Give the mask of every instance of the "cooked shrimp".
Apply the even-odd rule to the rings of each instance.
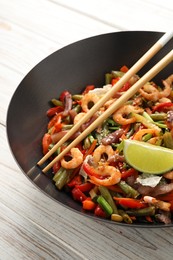
[[[84,112],[80,112],[82,113],[78,113],[74,118],[74,119],[73,123],[76,124],[84,117],[86,113]]]
[[[83,155],[79,149],[77,148],[72,148],[70,152],[71,152],[71,155],[72,159],[68,161],[66,161],[64,157],[61,161],[61,166],[65,168],[66,169],[72,169],[76,168],[82,164],[83,160]]]
[[[157,136],[159,132],[155,129],[142,129],[138,131],[133,137],[134,140],[138,140],[141,141],[143,136],[146,134],[150,134],[155,135]]]
[[[167,103],[172,102],[171,99],[164,97],[161,98],[161,100],[160,98],[158,103]],[[156,105],[157,105],[157,104],[156,103]]]
[[[133,85],[139,80],[139,76],[135,74],[135,75],[132,76],[129,80],[130,85],[132,86]]]
[[[160,98],[158,89],[151,84],[152,83],[148,83],[144,85],[139,91],[142,96],[146,99],[149,100],[156,101]]]
[[[88,112],[90,108],[90,105],[94,104],[98,102],[99,98],[96,94],[92,93],[88,92],[90,93],[85,94],[81,101],[81,106],[84,112]]]
[[[157,207],[162,210],[166,211],[170,211],[171,203],[162,201],[161,200],[157,200],[156,198],[149,196],[144,196],[144,198],[143,198],[145,202],[153,205]]]
[[[168,179],[173,180],[173,171],[172,171],[165,173],[163,176]]]
[[[105,177],[104,179],[100,179],[96,177],[91,175],[90,177],[90,181],[95,184],[98,185],[108,186],[116,184],[120,181],[121,177],[121,175],[120,171],[116,168],[112,166],[106,165],[101,165],[103,166],[98,166],[96,169],[97,174],[101,175],[101,176]]]
[[[148,140],[148,143],[155,145],[157,142],[158,140],[159,142],[160,138],[158,135],[157,137],[153,137]]]
[[[170,95],[172,88],[171,87],[173,80],[173,74],[171,75],[165,80],[163,80],[163,84],[165,88],[164,89],[164,90],[159,92],[159,98],[168,97]]]
[[[107,156],[107,160],[109,160],[114,154],[115,153],[112,147],[113,146],[107,145],[108,146],[102,145],[98,146],[94,151],[93,155],[93,159],[95,163],[99,163],[102,159],[102,157],[105,153]]]
[[[142,113],[143,111],[143,109],[141,108],[130,105],[125,105],[123,106],[116,111],[113,115],[113,117],[114,121],[122,125],[125,125],[130,124],[136,122],[136,118],[134,117],[126,118],[125,116],[131,115],[129,114],[133,112],[136,113]]]
[[[113,98],[111,99],[106,102],[105,103],[104,105],[105,109],[106,109],[112,105],[116,100],[116,98]]]

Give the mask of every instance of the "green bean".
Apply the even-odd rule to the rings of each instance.
[[[145,126],[150,129],[150,128],[160,131],[160,129],[155,123],[152,119],[150,120],[147,118],[139,114],[132,112],[132,114],[131,112],[132,116],[136,118],[136,121],[141,123]]]
[[[116,206],[110,193],[108,189],[104,186],[99,186],[99,190],[104,199],[107,201],[113,210],[113,213],[118,214],[118,211]]]
[[[114,131],[119,129],[119,126],[111,126],[110,125],[109,130]]]
[[[70,176],[71,171],[65,169],[64,168],[62,172],[56,181],[56,183],[55,184],[58,189],[61,190],[67,182]]]
[[[112,75],[115,77],[121,77],[126,73],[119,71],[112,71]]]
[[[90,137],[86,137],[83,142],[85,143],[83,143],[84,147],[85,150],[89,148],[91,145],[89,138]]]
[[[53,145],[55,144],[51,143],[48,148],[48,150],[50,150],[55,146]]]
[[[56,106],[63,106],[63,104],[60,100],[54,99],[52,99],[51,102]]]
[[[151,114],[150,117],[155,121],[165,120],[167,118],[167,114],[165,113],[154,113],[156,114]]]
[[[164,143],[167,148],[173,149],[173,141],[172,134],[169,132],[165,132],[167,133],[164,133],[163,137]]]
[[[127,131],[126,137],[129,139],[134,133],[135,131],[133,126],[129,131],[128,133]]]
[[[106,123],[110,124],[112,126],[116,126],[114,125],[118,126],[118,124],[111,118],[107,118],[106,121]]]
[[[95,139],[93,136],[94,135],[89,134],[88,137],[90,141],[91,145]]]
[[[120,154],[123,150],[124,148],[124,141],[123,139],[119,145],[118,143],[117,149],[119,152]]]
[[[167,129],[167,125],[161,122],[154,122],[154,124],[161,128]]]
[[[140,195],[137,190],[136,190],[129,185],[124,181],[120,181],[118,184],[120,187],[124,192],[127,196],[127,197],[136,198]]]
[[[98,189],[98,187],[96,186],[90,190],[89,193],[89,194],[91,198],[94,202],[97,202],[98,194],[97,195]]]
[[[54,153],[55,157],[56,156],[60,153],[61,148],[59,147]],[[50,144],[48,148],[48,150],[51,150],[54,146],[54,144]]]
[[[113,77],[111,73],[106,73],[105,76],[105,82],[106,86],[107,84],[111,84],[112,79]]]
[[[72,98],[72,99],[76,101],[77,100],[81,100],[83,97],[83,95],[75,94],[77,95],[73,95]]]
[[[167,125],[162,122],[154,122],[153,118],[146,112],[143,112],[144,119],[145,117],[149,122],[153,123],[157,126],[161,128],[167,128]]]
[[[73,110],[77,113],[80,113],[81,111],[81,106],[79,104],[74,107],[73,106]]]
[[[123,210],[118,210],[119,215],[121,215],[125,223],[132,224],[133,221],[132,220],[128,214]]]
[[[148,133],[149,134],[145,134],[142,138],[142,141],[147,142],[152,136],[152,134]]]
[[[53,181],[56,182],[59,178],[64,169],[65,168],[61,167],[60,168],[55,174],[53,178]]]
[[[148,121],[153,122],[153,120],[148,113],[144,111],[142,115],[144,115],[142,116],[148,120]]]
[[[136,217],[141,216],[154,216],[155,214],[155,207],[153,206],[152,206],[145,208],[141,209],[127,210],[126,209],[126,213],[130,215],[131,216],[138,216]]]
[[[73,126],[73,124],[67,124],[69,125],[64,125],[62,126],[62,130],[68,130],[72,128]]]
[[[111,215],[113,212],[113,210],[109,203],[105,200],[103,196],[99,195],[101,196],[98,196],[97,201],[100,206],[105,212],[107,215]]]
[[[112,215],[111,213],[111,220],[117,222],[122,222],[123,221],[123,217],[121,215],[113,213]]]
[[[67,115],[67,116],[63,118],[63,122],[68,125],[72,124],[71,123],[71,119],[70,115]]]

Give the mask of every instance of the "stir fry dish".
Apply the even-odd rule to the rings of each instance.
[[[152,81],[147,83],[131,98],[116,111],[59,161],[54,164],[52,168],[53,178],[52,180],[58,189],[67,192],[76,201],[80,204],[82,212],[91,212],[97,217],[109,219],[116,222],[122,222],[130,224],[137,223],[157,224],[158,223],[170,224],[173,220],[173,84],[173,73],[158,84]],[[43,137],[42,142],[43,154],[45,154],[80,120],[103,95],[112,88],[129,69],[125,65],[116,71],[114,70],[105,75],[105,85],[100,88],[93,85],[84,86],[83,93],[72,93],[67,90],[63,91],[60,96],[51,100],[51,106],[47,112],[48,121],[47,130]],[[116,100],[135,83],[139,80],[139,75],[134,75],[122,88],[95,113],[87,122],[83,124],[73,136],[60,147],[56,151],[52,156],[51,160],[55,158],[64,149],[110,106]]]

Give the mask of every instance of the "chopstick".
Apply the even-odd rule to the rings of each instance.
[[[149,81],[155,76],[165,67],[172,61],[173,61],[173,50],[171,50],[168,54],[153,67],[142,77],[126,92],[113,103],[103,114],[99,117],[87,128],[71,143],[53,160],[42,170],[44,173],[50,169],[53,165],[56,162],[62,159],[70,150],[70,149],[74,147],[81,141],[99,125],[114,112],[119,108],[139,90],[145,83]]]
[[[69,137],[75,133],[83,123],[87,121],[99,108],[117,92],[129,79],[132,76],[136,73],[165,45],[173,36],[173,32],[164,34],[150,49],[129,69],[129,70],[112,88],[109,92],[100,99],[80,121],[75,125],[73,127],[49,152],[36,164],[40,165],[43,164],[57,149],[59,147],[67,140],[69,139]],[[56,158],[56,161],[63,157],[65,154],[65,150],[67,154],[67,150],[65,149],[61,154],[52,161],[53,163]],[[102,116],[98,118],[99,120],[103,120],[99,118],[105,118],[109,116],[106,116],[105,112],[110,110],[106,110]],[[43,169],[43,172],[46,172],[52,166],[48,166]],[[72,148],[71,144],[75,146],[73,142],[68,146],[68,151]],[[81,140],[85,137],[83,137],[86,133],[86,131],[84,131],[80,137],[82,136]],[[88,132],[90,128],[87,128],[87,133],[90,133]],[[96,120],[93,125],[96,125],[95,122],[99,122]],[[79,140],[77,137],[74,141]],[[112,113],[117,109],[117,108],[116,107]],[[120,97],[117,101],[120,99],[121,101]],[[134,86],[137,84],[133,85]],[[131,87],[130,90],[132,89]]]

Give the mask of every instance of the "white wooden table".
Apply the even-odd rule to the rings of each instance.
[[[149,259],[166,260],[173,259],[173,228],[150,229],[126,228],[110,224],[106,224],[84,217],[63,207],[39,191],[23,174],[14,160],[9,148],[6,136],[6,118],[8,106],[12,95],[20,82],[29,70],[45,57],[60,48],[78,40],[99,34],[124,30],[137,30],[166,31],[173,28],[173,7],[172,0],[89,0],[85,1],[73,0],[0,0],[0,260],[13,259],[71,259],[124,259]]]

